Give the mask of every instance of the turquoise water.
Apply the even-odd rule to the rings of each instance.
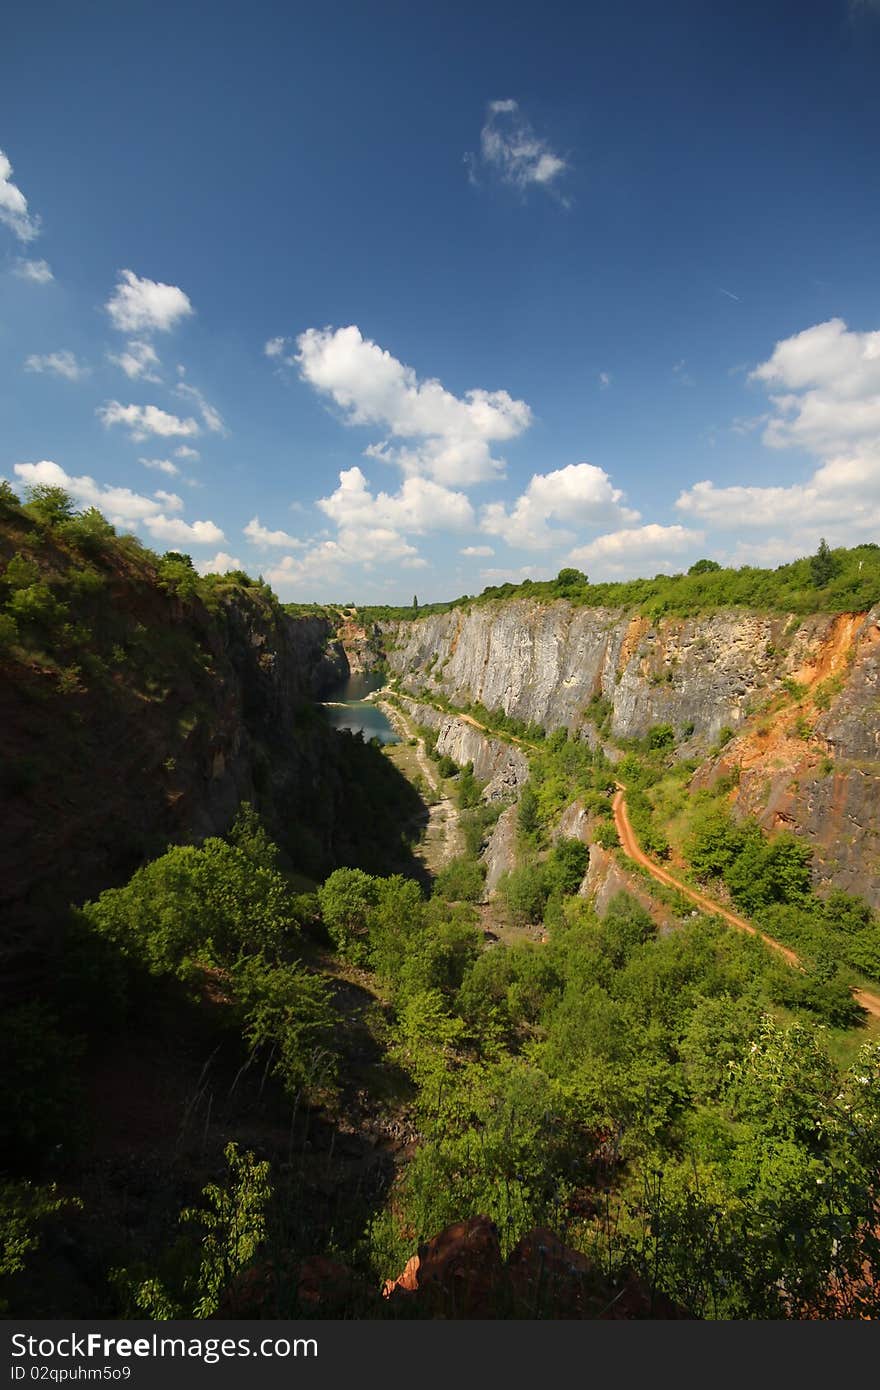
[[[323,703],[329,722],[333,727],[361,733],[366,741],[376,736],[383,744],[395,743],[400,740],[385,715],[371,702],[363,698],[371,691],[378,689],[383,683],[381,677],[369,674],[351,676],[344,684],[331,692]]]

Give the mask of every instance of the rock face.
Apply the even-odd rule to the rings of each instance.
[[[515,599],[474,605],[413,621],[384,625],[388,664],[410,694],[437,692],[461,706],[480,701],[485,707],[552,730],[562,726],[596,744],[600,724],[616,738],[642,737],[658,723],[674,727],[680,757],[706,757],[724,730],[733,735],[720,761],[712,755],[695,777],[695,785],[709,785],[726,772],[740,778],[735,811],[757,815],[768,829],[782,824],[805,836],[815,848],[814,872],[817,887],[841,886],[880,906],[880,606],[867,614],[795,616],[726,610],[704,617],[651,619],[618,610],[574,607],[562,600],[548,603]],[[766,734],[756,735],[762,707],[788,692],[805,692],[800,731],[771,714]],[[450,724],[445,738],[459,747],[461,760],[468,736]]]
[[[485,800],[511,800],[528,778],[528,761],[525,754],[504,740],[492,737],[460,717],[442,713],[431,706],[412,700],[405,700],[407,710],[416,723],[437,731],[437,752],[453,759],[460,767],[472,763],[475,778],[487,784],[483,794]]]
[[[611,705],[611,731],[615,737],[639,737],[658,723],[671,723],[679,734],[692,726],[693,748],[706,747],[724,727],[737,728],[747,716],[750,699],[774,689],[802,665],[809,652],[829,637],[835,619],[822,615],[802,621],[775,615],[723,611],[705,618],[667,618],[655,622],[617,610],[573,607],[563,600],[545,604],[510,599],[387,626],[388,663],[408,691],[441,690],[457,705],[472,701],[548,728],[578,728],[590,717],[585,710],[593,697],[601,697]]]

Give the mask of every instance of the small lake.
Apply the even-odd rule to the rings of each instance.
[[[370,673],[351,675],[346,682],[329,693],[326,700],[322,702],[329,721],[333,727],[362,733],[365,742],[376,736],[384,744],[400,742],[399,738],[386,717],[373,703],[364,698],[371,692],[380,688],[384,682],[381,676]]]

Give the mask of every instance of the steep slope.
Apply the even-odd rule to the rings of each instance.
[[[880,904],[880,610],[851,614],[792,615],[724,609],[699,617],[650,618],[628,611],[517,598],[462,607],[414,621],[386,624],[387,661],[407,693],[438,693],[460,708],[479,701],[488,711],[595,738],[598,726],[616,739],[641,738],[658,725],[672,726],[680,756],[707,759],[694,784],[707,785],[733,768],[742,769],[737,804],[770,826],[783,823],[805,835],[816,848],[816,882],[839,885]],[[722,759],[712,746],[726,743]]]
[[[417,796],[374,750],[325,726],[313,698],[348,673],[347,661],[326,617],[288,617],[268,588],[239,575],[199,580],[184,556],[159,557],[106,528],[84,539],[80,522],[48,524],[19,508],[9,509],[0,526],[0,741],[4,834],[0,840],[0,901],[4,958],[25,970],[66,907],[125,879],[145,860],[163,852],[169,842],[193,842],[227,830],[242,799],[254,802],[294,866],[317,876],[346,861],[382,867],[381,838],[401,847],[393,810],[398,799],[403,820],[417,809]]]

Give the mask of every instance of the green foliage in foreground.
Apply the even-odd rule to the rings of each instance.
[[[293,895],[275,865],[278,853],[249,805],[243,805],[228,842],[211,837],[199,847],[178,845],[134,874],[126,887],[108,890],[82,909],[81,918],[100,940],[111,943],[134,972],[145,970],[152,976],[173,976],[194,990],[199,987],[207,967],[218,971],[231,984],[243,1037],[253,1054],[266,1055],[288,1093],[318,1093],[333,1078],[335,1053],[332,1044],[334,1017],[325,982],[296,961],[303,924],[314,918],[316,905],[310,897]]]
[[[486,1212],[498,1223],[507,1248],[530,1226],[547,1222],[617,1276],[632,1271],[700,1317],[856,1316],[877,1305],[876,1287],[865,1282],[864,1267],[880,1273],[880,1244],[873,1234],[880,1216],[880,1047],[869,1043],[842,1081],[813,1025],[774,1019],[779,982],[793,972],[768,956],[761,943],[700,920],[660,939],[643,909],[620,894],[601,923],[582,900],[568,899],[548,945],[496,946],[475,956],[456,990],[409,992],[399,999],[396,1056],[419,1084],[418,1123],[425,1138],[372,1231],[372,1250],[384,1274],[398,1268],[417,1242],[455,1220]],[[601,1206],[583,1198],[601,1188],[609,1194]]]
[[[251,1264],[267,1235],[267,1207],[272,1195],[268,1161],[258,1162],[252,1152],[241,1154],[233,1142],[224,1151],[230,1174],[226,1186],[212,1183],[203,1188],[201,1205],[181,1211],[179,1221],[185,1227],[195,1227],[199,1233],[195,1238],[183,1238],[167,1255],[158,1274],[141,1267],[113,1270],[111,1277],[121,1295],[125,1309],[124,1316],[155,1320],[212,1318],[219,1313],[222,1297],[230,1288],[239,1274]]]

